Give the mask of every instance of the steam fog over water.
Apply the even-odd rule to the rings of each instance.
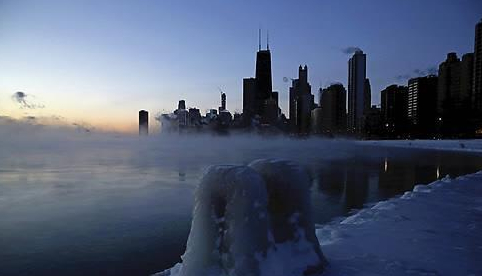
[[[1,132],[3,144],[0,148],[0,275],[147,275],[170,267],[179,261],[179,256],[183,253],[190,225],[194,190],[205,168],[214,164],[246,164],[258,158],[278,158],[294,160],[309,168],[312,179],[311,195],[315,223],[322,224],[346,215],[352,210],[411,190],[415,184],[428,183],[447,174],[454,176],[482,170],[482,157],[463,153],[369,147],[343,140],[295,139],[272,137],[234,136],[221,137],[207,136],[159,136],[139,137],[81,133],[69,130],[53,130],[40,128],[34,131],[19,128]]]

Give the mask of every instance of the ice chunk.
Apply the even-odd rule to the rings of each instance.
[[[326,263],[316,236],[314,224],[312,220],[311,209],[310,190],[310,179],[308,173],[300,166],[293,162],[284,160],[256,160],[248,165],[260,173],[265,181],[268,194],[268,207],[270,228],[272,231],[275,243],[280,244],[289,241],[297,243],[306,243],[310,245],[312,252],[304,252],[309,255],[314,254],[319,258],[309,265],[309,270],[318,271],[322,271],[323,267]]]
[[[423,193],[430,193],[432,190],[430,186],[424,185],[416,185],[413,190],[414,192]]]
[[[212,166],[207,170],[196,191],[192,225],[182,263],[156,275],[202,276],[207,275],[219,276],[230,275],[284,275],[288,276],[317,275],[323,271],[327,263],[323,255],[315,233],[315,228],[311,218],[311,210],[309,194],[310,180],[308,174],[299,166],[289,161],[271,160],[258,160],[247,166]]]
[[[208,169],[196,191],[192,225],[185,253],[182,257],[183,262],[178,275],[223,275],[233,273],[237,275],[258,275],[259,265],[255,257],[255,252],[262,252],[266,255],[267,245],[267,218],[259,215],[266,212],[267,198],[264,182],[257,172],[247,166],[213,166]]]

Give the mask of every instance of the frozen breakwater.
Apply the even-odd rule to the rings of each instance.
[[[306,171],[292,162],[277,160],[257,160],[246,166],[212,166],[207,170],[196,191],[192,225],[185,252],[182,258],[183,262],[166,271],[155,275],[180,275],[184,276],[219,275],[319,275],[325,268],[326,262],[315,234],[315,229],[311,217],[311,209],[309,197],[310,179]]]

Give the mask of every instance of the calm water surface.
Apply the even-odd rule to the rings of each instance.
[[[147,275],[170,267],[177,262],[184,251],[190,225],[194,190],[204,169],[211,164],[246,164],[257,158],[286,158],[295,160],[307,167],[312,177],[312,201],[315,223],[322,224],[369,204],[398,195],[418,184],[431,182],[448,174],[454,176],[475,172],[482,169],[482,157],[478,155],[435,151],[380,148],[321,141],[296,142],[291,146],[283,146],[292,141],[279,141],[272,144],[268,141],[262,141],[253,148],[245,141],[235,145],[226,140],[219,143],[208,139],[192,145],[187,141],[161,145],[154,139],[144,141],[92,141],[88,142],[42,143],[34,146],[14,143],[0,150],[0,275]]]

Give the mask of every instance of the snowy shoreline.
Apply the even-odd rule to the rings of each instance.
[[[426,185],[416,185],[412,191],[406,192],[401,196],[379,202],[373,206],[365,208],[353,215],[335,220],[316,229],[316,234],[324,254],[329,264],[322,276],[364,275],[482,275],[482,206],[482,171],[453,179],[448,176],[442,179]],[[171,272],[177,273],[181,264],[177,264]],[[169,270],[155,275],[169,275]]]
[[[478,140],[472,139],[474,140],[372,140],[356,141],[357,144],[364,146],[391,147],[403,148],[420,149],[436,150],[447,151],[453,151],[473,153],[482,153],[482,140]]]
[[[482,171],[453,179],[447,178],[424,185],[417,185],[413,190],[399,197],[380,202],[370,208],[362,209],[357,213],[342,220],[335,221],[317,229],[317,235],[324,253],[330,264],[324,275],[330,276],[337,275],[482,275],[482,203]]]

